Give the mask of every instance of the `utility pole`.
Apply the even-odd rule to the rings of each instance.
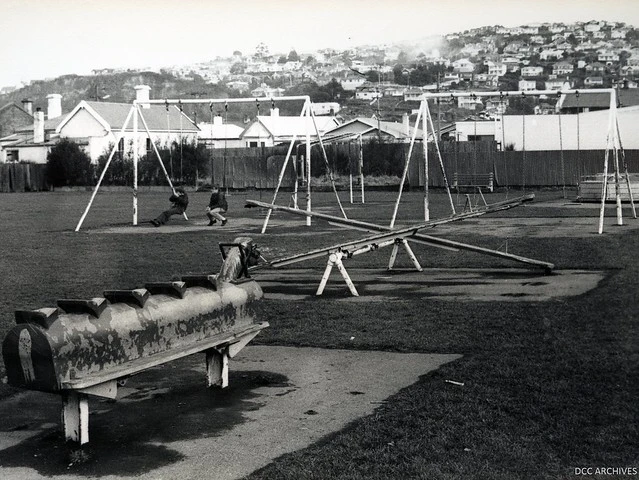
[[[441,117],[440,100],[441,99],[437,98],[437,133],[435,134],[438,141],[441,140]],[[440,91],[440,73],[438,70],[437,77],[437,93],[441,92]]]
[[[378,81],[377,104],[377,114],[378,132],[378,136],[380,145],[382,141],[381,132],[380,108],[381,88],[381,65],[378,71]]]

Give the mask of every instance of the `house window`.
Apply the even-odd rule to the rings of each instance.
[[[265,146],[265,142],[261,142],[260,145],[263,149]]]
[[[252,141],[250,142],[249,143],[249,147],[254,148],[258,147],[258,142],[256,141]]]
[[[151,139],[147,137],[146,140],[146,150],[147,154],[150,154],[152,150],[152,146]]]
[[[6,154],[6,162],[9,163],[15,162],[19,162],[19,150],[8,150]]]
[[[118,154],[120,159],[123,159],[124,157],[124,138],[120,138],[118,145]]]

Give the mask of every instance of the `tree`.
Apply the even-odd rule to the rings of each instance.
[[[288,61],[295,62],[300,60],[300,58],[296,51],[293,49],[289,52],[288,57]]]
[[[285,64],[287,61],[287,57],[283,55],[279,57],[277,63],[280,64]]]
[[[239,63],[234,63],[230,68],[230,73],[233,74],[243,74],[245,71],[246,66],[242,63],[238,62]]]
[[[53,147],[47,156],[46,176],[49,184],[55,187],[66,186],[90,185],[93,174],[93,170],[89,156],[85,153],[79,145],[70,139],[63,138]]]
[[[256,50],[255,57],[260,58],[258,59],[263,59],[269,56],[269,49],[267,45],[262,42],[257,45]]]

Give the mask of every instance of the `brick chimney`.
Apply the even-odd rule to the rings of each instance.
[[[31,99],[26,98],[22,100],[23,109],[29,113],[31,115],[33,115],[33,103]]]
[[[148,101],[150,98],[150,92],[151,88],[146,85],[138,85],[134,87],[136,92],[136,99],[141,105],[141,107],[146,109],[150,108],[150,103],[143,103]]]
[[[34,115],[34,129],[33,140],[34,144],[43,143],[45,140],[44,117],[44,112],[38,107]]]
[[[50,94],[46,97],[48,102],[47,115],[47,119],[53,119],[61,116],[62,112],[61,105],[61,100],[62,96],[59,94]]]

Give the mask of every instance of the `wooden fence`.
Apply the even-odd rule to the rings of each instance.
[[[567,151],[513,151],[499,152],[493,142],[441,142],[439,146],[446,175],[450,185],[454,173],[465,174],[480,174],[493,173],[496,187],[554,187],[566,185],[576,186],[583,175],[602,174],[605,151],[597,150]],[[276,187],[288,147],[266,147],[262,148],[220,149],[212,151],[208,176],[212,182],[235,189],[272,189]],[[401,176],[409,150],[409,144],[389,143],[373,143],[363,145],[364,171],[365,175],[378,175]],[[48,190],[45,174],[46,165],[20,164],[0,164],[0,192],[18,192]],[[346,175],[350,170],[356,175],[359,161],[359,146],[354,143],[326,145],[329,164],[333,170]],[[422,144],[417,143],[413,149],[408,172],[408,183],[413,188],[424,187],[424,153]],[[429,143],[429,185],[433,187],[445,186],[435,146]],[[314,146],[312,152],[312,169],[314,177],[325,173],[324,161],[318,146]],[[624,156],[630,173],[639,173],[639,150],[626,150]],[[282,181],[282,188],[290,189],[294,186],[295,175],[291,158]],[[609,172],[613,171],[614,156],[610,155]],[[305,154],[303,146],[298,153],[294,148],[292,154]],[[623,157],[619,166],[623,170]]]
[[[501,152],[497,150],[492,142],[444,142],[440,147],[445,171],[450,185],[453,173],[468,174],[480,174],[493,173],[496,187],[519,186],[542,187],[576,186],[583,175],[591,175],[603,173],[605,153],[603,150],[562,151],[509,151]],[[413,152],[409,172],[409,182],[412,187],[424,186],[423,164],[424,160],[423,149],[417,147]],[[429,145],[429,185],[436,187],[444,187],[444,182],[436,151],[433,145]],[[626,150],[624,156],[630,173],[639,172],[639,150]],[[614,158],[611,151],[609,162],[609,173],[614,169]],[[619,158],[620,170],[624,171],[624,158]]]
[[[46,169],[46,165],[36,164],[24,164],[6,163],[0,165],[0,192],[4,193],[15,192],[23,192],[48,190],[45,173]]]

